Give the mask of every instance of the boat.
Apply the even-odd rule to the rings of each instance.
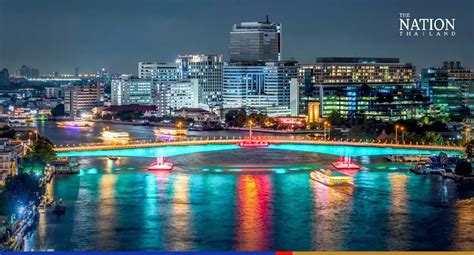
[[[53,210],[52,212],[57,215],[61,215],[65,213],[66,209],[67,208],[63,205],[61,200],[58,201],[60,202],[55,202],[54,205]]]
[[[182,129],[164,128],[160,128],[158,131],[158,133],[162,135],[179,136],[185,136],[187,135],[187,131],[186,129]],[[155,132],[156,134],[156,131]]]
[[[310,173],[310,176],[312,180],[317,181],[323,184],[330,186],[351,185],[353,185],[353,179],[352,177],[336,171],[332,171],[327,169],[320,169],[314,171]]]
[[[354,163],[352,163],[352,161],[351,157],[340,157],[339,161],[332,163],[332,164],[336,169],[353,170],[359,170],[360,168],[360,166]]]
[[[237,144],[242,148],[264,148],[269,146],[270,145],[267,141],[255,140],[244,140],[242,141],[241,141]]]
[[[108,156],[107,158],[110,160],[115,161],[119,159],[119,157],[115,156]]]
[[[90,127],[92,126],[92,122],[86,121],[66,121],[62,122],[57,122],[57,126],[61,127],[70,128],[81,128]]]
[[[104,130],[101,134],[101,136],[103,139],[112,140],[129,140],[130,138],[129,133],[125,132],[116,132],[108,130]]]
[[[427,155],[389,155],[388,157],[387,155],[387,160],[391,161],[392,162],[425,162],[429,160],[431,156]]]
[[[163,171],[164,170],[172,170],[174,164],[170,162],[166,162],[166,160],[164,157],[161,157],[157,158],[157,160],[158,161],[150,165],[147,169],[151,171],[159,170]]]

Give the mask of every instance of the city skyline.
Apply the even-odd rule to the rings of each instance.
[[[41,73],[74,73],[74,67],[80,67],[81,72],[90,73],[102,67],[108,68],[114,73],[137,73],[136,64],[142,61],[169,62],[178,55],[191,54],[223,54],[225,60],[229,60],[228,50],[229,34],[234,24],[247,21],[265,21],[265,15],[269,15],[270,21],[282,23],[282,59],[294,59],[302,63],[313,63],[317,57],[339,56],[354,57],[399,57],[401,61],[413,63],[419,72],[422,67],[436,66],[447,60],[461,61],[464,66],[473,67],[473,52],[469,51],[473,33],[469,26],[473,23],[469,13],[471,1],[459,0],[455,4],[439,1],[431,2],[429,6],[420,2],[407,5],[405,1],[389,1],[382,3],[363,1],[353,5],[347,1],[337,1],[329,3],[317,3],[313,1],[300,1],[296,3],[284,1],[257,1],[228,1],[222,4],[211,0],[198,2],[168,1],[153,2],[144,0],[131,2],[103,1],[92,5],[92,1],[62,1],[50,0],[41,3],[24,0],[16,1],[0,0],[0,21],[3,32],[0,36],[0,67],[6,67],[12,73],[22,65],[39,68]],[[419,16],[448,17],[456,18],[456,37],[399,37],[398,32],[398,16],[399,12],[410,12]],[[341,5],[351,5],[352,13],[340,13]],[[303,6],[316,12],[297,12]]]

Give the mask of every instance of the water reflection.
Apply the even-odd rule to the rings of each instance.
[[[102,234],[102,238],[96,240],[97,244],[98,250],[105,251],[112,251],[117,248],[115,228],[116,224],[116,214],[115,206],[116,208],[115,194],[116,176],[111,174],[106,174],[101,177],[100,181],[99,190],[98,212],[97,219],[97,230]],[[104,242],[105,239],[108,242]]]
[[[351,200],[353,190],[353,186],[330,187],[317,182],[312,181],[311,186],[313,193],[313,201],[314,211],[312,223],[313,227],[312,235],[313,239],[312,241],[314,250],[342,250],[344,243],[339,241],[342,237],[337,235],[342,232],[339,230],[346,228],[349,223],[348,218],[351,213],[351,207],[347,206]]]
[[[390,212],[388,230],[388,250],[407,250],[410,246],[410,239],[411,241],[410,233],[411,233],[407,209],[407,199],[408,193],[407,186],[408,178],[409,178],[406,174],[394,173],[389,175],[389,179],[391,186],[391,195]]]
[[[270,237],[272,229],[270,224],[271,218],[270,212],[271,208],[270,204],[271,202],[271,188],[270,177],[267,175],[239,175],[237,182],[237,202],[236,245],[235,249],[245,251],[254,251],[269,250],[271,246],[271,241]]]
[[[465,199],[457,202],[455,206],[457,213],[457,222],[456,226],[457,230],[455,234],[456,236],[454,239],[456,240],[453,248],[456,250],[461,250],[470,251],[474,250],[474,243],[471,236],[474,236],[474,198],[469,199]]]
[[[169,224],[170,229],[167,234],[167,238],[168,246],[166,250],[176,251],[191,250],[193,246],[192,238],[191,217],[191,211],[189,199],[189,175],[177,175],[173,183],[172,205],[169,217]]]

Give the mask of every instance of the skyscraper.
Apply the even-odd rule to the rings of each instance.
[[[281,54],[281,31],[282,29],[281,24],[269,22],[268,16],[266,22],[243,22],[239,24],[235,24],[232,31],[230,33],[229,47],[230,61],[234,62],[272,61],[279,61],[282,59]]]
[[[79,67],[75,67],[74,70],[74,77],[77,78],[79,77]]]
[[[19,72],[21,78],[39,78],[39,70],[36,68],[31,68],[27,66],[23,65],[22,65]]]
[[[10,77],[8,69],[4,68],[4,69],[0,71],[0,86],[8,86],[10,81]]]
[[[223,59],[222,55],[187,55],[183,56],[178,56],[176,62],[178,70],[178,78],[181,80],[198,79],[199,89],[199,103],[209,105],[216,105],[220,103],[222,99],[222,81]]]
[[[223,82],[223,96],[226,108],[235,108],[246,107],[262,111],[266,113],[270,116],[285,116],[290,114],[290,80],[297,77],[297,63],[294,61],[281,61],[277,62],[260,62],[251,64],[239,63],[232,63],[224,67]]]
[[[454,116],[465,117],[472,116],[474,111],[474,73],[468,68],[463,67],[460,62],[448,62],[444,62],[442,67],[437,67],[427,68],[422,70],[422,87],[430,98],[433,105],[437,110],[441,116]]]
[[[130,104],[151,105],[155,105],[156,103],[157,90],[158,86],[157,81],[153,79],[140,79],[136,77],[123,75],[120,79],[113,79],[111,82],[111,101],[112,105],[125,105]]]
[[[173,82],[178,80],[178,69],[176,63],[167,63],[145,62],[138,62],[138,74],[140,79],[156,79],[159,83],[166,82]]]

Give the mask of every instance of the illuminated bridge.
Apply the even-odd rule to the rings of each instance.
[[[239,137],[221,137],[219,138],[191,138],[168,142],[148,140],[146,141],[133,141],[126,144],[114,144],[94,143],[60,146],[54,147],[58,157],[100,157],[109,156],[132,157],[165,157],[196,153],[243,149],[237,144],[243,139]],[[406,155],[437,154],[440,152],[445,152],[452,155],[458,155],[462,153],[463,148],[458,146],[409,144],[402,144],[375,142],[337,141],[328,141],[305,138],[275,137],[265,137],[265,141],[271,143],[266,149],[308,152],[352,157],[363,156],[394,155]]]

